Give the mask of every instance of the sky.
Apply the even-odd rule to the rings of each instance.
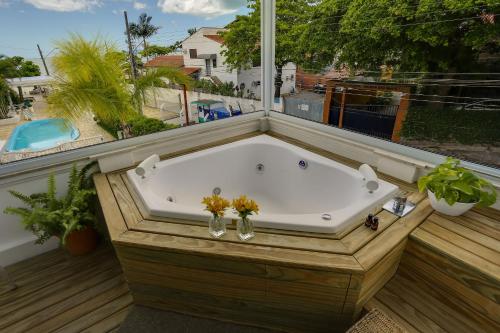
[[[0,53],[9,56],[19,55],[28,59],[39,57],[36,44],[40,44],[43,53],[51,55],[55,52],[53,42],[67,37],[69,33],[78,33],[87,38],[92,38],[99,35],[110,41],[115,42],[119,48],[125,49],[124,20],[123,13],[124,9],[128,12],[129,22],[137,21],[138,16],[144,12],[153,17],[152,23],[161,27],[157,35],[151,38],[150,43],[161,45],[169,45],[186,37],[188,28],[205,26],[212,27],[223,26],[232,21],[236,15],[246,13],[246,0],[0,0]]]

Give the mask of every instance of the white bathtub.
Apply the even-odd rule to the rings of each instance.
[[[160,162],[143,178],[137,175],[134,170],[128,170],[127,175],[150,215],[200,221],[208,220],[209,213],[205,211],[201,201],[203,197],[211,195],[214,188],[220,188],[222,196],[228,199],[244,194],[253,199],[260,205],[261,213],[251,217],[257,227],[321,233],[338,233],[352,227],[370,212],[378,209],[399,190],[396,186],[381,180],[378,190],[372,193],[367,190],[361,174],[356,170],[321,156],[266,135],[255,137],[189,154]],[[237,217],[232,212],[225,215],[228,221]],[[300,161],[306,161],[307,167],[304,169],[298,166]],[[259,164],[263,165],[263,171],[257,169]],[[325,219],[325,214],[330,215],[331,219]]]

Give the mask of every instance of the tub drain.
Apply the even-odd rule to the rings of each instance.
[[[214,195],[220,195],[222,191],[220,187],[215,187],[212,192]]]
[[[258,174],[262,174],[264,171],[264,165],[260,163],[259,164],[258,163],[256,167],[256,171]]]

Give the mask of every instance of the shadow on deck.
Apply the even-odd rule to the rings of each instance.
[[[121,267],[110,246],[102,246],[90,255],[79,257],[71,257],[61,250],[54,250],[15,264],[6,268],[11,280],[17,285],[17,289],[8,291],[7,285],[4,281],[0,281],[0,332],[112,332],[117,331],[120,324],[124,319],[131,308],[132,298],[122,273]]]

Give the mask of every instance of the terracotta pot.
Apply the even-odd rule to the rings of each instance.
[[[94,228],[88,226],[87,228],[73,232],[67,236],[66,241],[65,247],[68,252],[73,256],[79,256],[87,254],[93,251],[97,247],[98,235]]]

